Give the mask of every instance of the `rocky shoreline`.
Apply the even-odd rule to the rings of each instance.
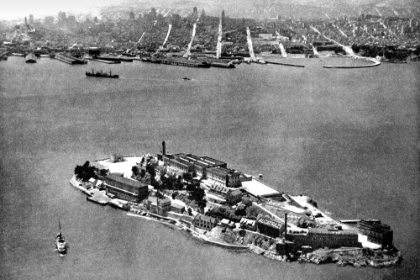
[[[298,259],[299,262],[304,263],[303,262],[319,264],[331,263],[335,263],[339,266],[351,265],[355,267],[360,267],[369,266],[377,268],[386,267],[397,265],[402,261],[402,257],[401,253],[398,249],[394,248],[391,250],[374,250],[363,248],[342,248],[334,250],[324,249],[319,249],[309,253],[301,255]]]

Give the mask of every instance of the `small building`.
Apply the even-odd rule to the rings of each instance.
[[[156,214],[161,215],[165,214],[167,212],[171,209],[171,200],[167,198],[162,199],[158,199],[156,196],[152,196],[148,198],[146,206],[149,211]]]
[[[357,228],[359,233],[367,236],[367,241],[380,245],[383,247],[389,247],[393,245],[393,232],[389,225],[383,224],[377,220],[368,221],[364,220],[360,220],[357,224]]]
[[[240,190],[236,189],[237,190],[229,190],[226,195],[226,200],[228,204],[233,205],[241,201],[242,197],[242,192]]]
[[[284,225],[280,223],[264,217],[259,217],[261,218],[257,219],[257,223],[258,231],[263,234],[276,238],[276,237],[280,237],[281,233],[284,232]]]
[[[200,228],[208,230],[212,230],[216,225],[217,224],[217,220],[215,218],[207,216],[201,214],[197,214],[194,219],[193,222],[194,226]]]
[[[172,200],[171,202],[170,211],[182,214],[185,210],[185,203],[179,200]]]
[[[357,247],[361,249],[362,245],[358,240],[358,235],[356,230],[335,230],[331,231],[330,229],[322,228],[310,228],[307,233],[299,234],[288,234],[287,238],[294,243],[293,245],[294,249],[298,249],[304,246],[310,246],[315,250],[319,248],[327,247],[329,248],[352,247]]]
[[[230,189],[226,187],[221,185],[214,184],[209,187],[210,191],[220,195],[224,197],[225,197],[227,193],[229,190]]]
[[[244,218],[244,217],[240,220],[239,224],[240,222],[241,227],[249,230],[256,231],[257,229],[257,221],[253,219]]]
[[[108,174],[104,179],[105,183],[104,184],[107,195],[111,194],[112,195],[117,198],[133,202],[140,202],[147,197],[148,193],[148,185],[134,180],[129,178],[127,178],[113,174]]]

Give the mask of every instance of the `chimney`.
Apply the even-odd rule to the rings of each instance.
[[[166,153],[166,144],[164,140],[162,143],[162,155],[164,155],[165,157]]]
[[[285,214],[285,219],[284,217],[285,223],[285,225],[284,238],[287,239],[287,211]]]

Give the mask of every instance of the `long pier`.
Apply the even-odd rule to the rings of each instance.
[[[55,55],[55,59],[59,60],[66,63],[73,65],[74,64],[87,64],[87,61],[83,60],[84,59],[79,59],[68,54],[62,53],[60,53]]]
[[[4,57],[6,60],[8,52],[9,51],[2,51],[4,52],[0,52],[0,59],[1,61]]]
[[[90,58],[86,58],[87,60],[96,61],[94,62],[99,62],[107,64],[121,64],[121,61],[106,60],[98,59]]]
[[[270,61],[266,61],[267,64],[281,65],[283,66],[298,67],[303,68],[306,66],[302,65],[294,64],[286,63],[276,62]]]

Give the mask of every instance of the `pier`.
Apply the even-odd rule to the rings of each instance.
[[[119,63],[124,62],[133,62],[133,58],[118,57],[108,56],[98,56],[93,58],[98,60],[105,61],[110,61]]]
[[[118,61],[109,60],[97,59],[89,57],[90,58],[85,58],[88,60],[89,60],[102,63],[109,64],[121,64],[121,61],[117,60]]]
[[[270,61],[266,61],[267,64],[281,65],[283,66],[298,67],[303,68],[306,66],[302,65],[294,64],[287,63],[283,63]]]
[[[74,65],[75,64],[87,64],[87,61],[85,60],[74,57],[68,54],[62,53],[60,53],[55,55],[55,59],[59,60],[68,64]]]
[[[0,60],[4,59],[8,59],[7,58],[8,51],[3,51],[1,52],[0,53]]]

